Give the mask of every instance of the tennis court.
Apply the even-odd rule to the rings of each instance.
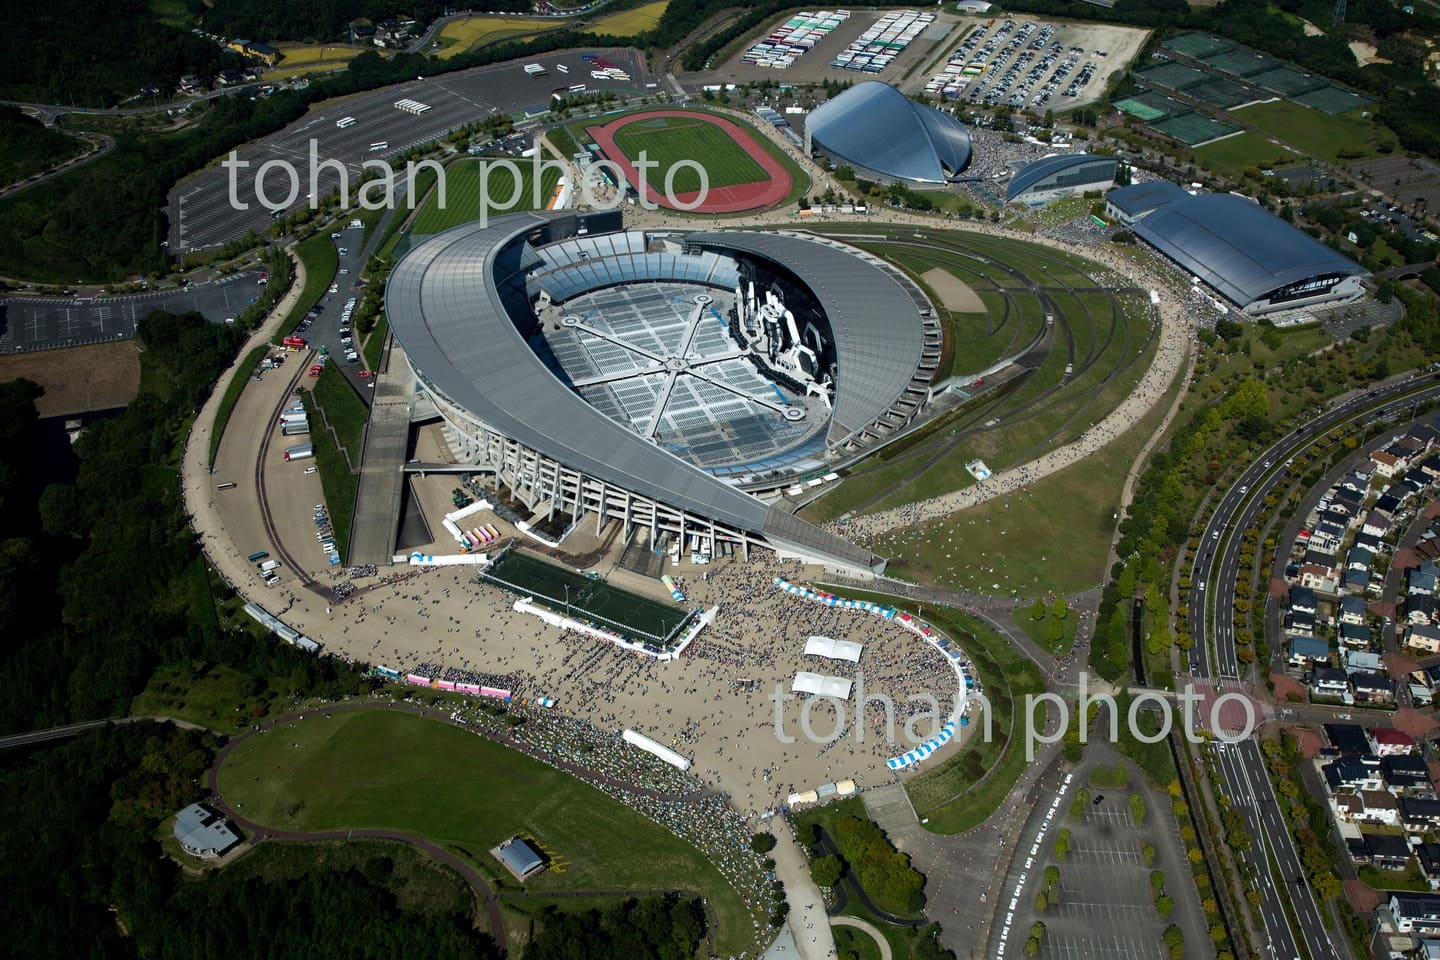
[[[1370,98],[1346,89],[1333,86],[1325,86],[1294,97],[1296,102],[1330,115],[1339,115],[1369,105],[1375,101]]]
[[[1252,82],[1266,89],[1292,99],[1299,95],[1328,85],[1327,81],[1286,66],[1282,66],[1259,74],[1251,78]]]
[[[663,641],[690,615],[688,610],[658,601],[609,585],[605,582],[512,550],[493,566],[481,574],[482,579],[545,603],[553,609],[581,620],[593,620],[643,640]]]
[[[1182,112],[1186,109],[1183,105],[1174,100],[1154,92],[1144,92],[1115,102],[1113,106],[1145,122],[1156,120]]]
[[[1145,82],[1177,90],[1185,90],[1212,78],[1210,74],[1178,62],[1169,62],[1135,72],[1136,76]]]
[[[1247,78],[1279,66],[1279,61],[1244,49],[1233,48],[1202,59],[1206,66],[1227,74]]]
[[[1193,58],[1200,59],[1231,49],[1234,45],[1228,41],[1204,33],[1192,32],[1178,35],[1164,42],[1162,47]]]
[[[1229,108],[1256,99],[1259,95],[1249,88],[1228,79],[1217,78],[1187,89],[1186,94],[1191,97],[1222,108]]]
[[[1150,123],[1151,128],[1165,135],[1192,146],[1237,132],[1239,128],[1193,112]]]

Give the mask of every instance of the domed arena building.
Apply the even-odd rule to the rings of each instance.
[[[893,86],[879,81],[866,81],[849,88],[812,111],[807,118],[805,130],[807,152],[825,154],[838,165],[849,165],[858,176],[884,183],[900,182],[914,186],[943,186],[959,176],[972,159],[972,139],[963,125],[950,115],[911,100]]]

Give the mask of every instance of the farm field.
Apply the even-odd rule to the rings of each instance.
[[[246,740],[226,759],[219,773],[219,789],[229,804],[239,803],[247,816],[270,827],[307,831],[365,828],[391,829],[428,837],[458,852],[493,877],[500,871],[486,851],[512,835],[534,837],[557,864],[525,885],[531,891],[660,888],[702,893],[719,917],[716,950],[725,956],[750,946],[749,914],[739,896],[701,852],[613,798],[563,772],[459,727],[406,713],[365,710],[326,716],[316,713],[286,728]]]
[[[529,18],[498,16],[478,16],[449,22],[441,29],[436,42],[441,46],[435,54],[442,59],[448,59],[483,45],[527,35],[541,30],[555,28],[558,24],[554,19]]]
[[[615,133],[616,146],[632,161],[639,159],[642,152],[659,166],[651,168],[650,183],[663,183],[664,173],[681,160],[695,161],[702,159],[709,178],[709,188],[714,189],[752,183],[766,178],[762,168],[721,129],[702,118],[657,117],[631,123]],[[681,168],[674,179],[674,192],[679,195],[700,189],[699,173],[689,168]]]
[[[1398,148],[1398,141],[1391,131],[1355,114],[1332,116],[1295,103],[1281,101],[1254,105],[1233,112],[1234,116],[1305,152],[1332,162],[1339,162],[1343,151],[1346,155],[1343,159],[1350,160],[1391,153]]]
[[[670,0],[658,0],[636,8],[601,17],[590,24],[590,29],[594,32],[619,36],[632,36],[653,29],[669,5]]]
[[[265,78],[277,79],[308,72],[338,69],[344,67],[361,52],[361,48],[341,44],[333,45],[309,44],[282,44],[275,44],[282,54],[282,59],[272,68],[266,69]]]
[[[482,163],[493,164],[486,167],[487,215],[543,208],[558,183],[561,174],[558,169],[547,168],[542,172],[537,204],[534,187],[533,166],[529,160],[515,161],[521,173],[521,194],[518,200],[507,209],[503,207],[514,194],[515,179],[511,171],[502,166],[494,166],[495,158],[464,158],[447,165],[445,206],[441,208],[439,190],[434,190],[429,194],[421,211],[416,218],[412,231],[414,235],[428,235],[481,218],[481,177]]]

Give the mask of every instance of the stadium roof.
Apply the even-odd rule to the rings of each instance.
[[[1149,181],[1118,188],[1107,193],[1106,198],[1107,202],[1124,216],[1130,218],[1149,212],[1161,205],[1187,195],[1186,191],[1175,183],[1168,181]]]
[[[427,385],[495,430],[565,465],[662,503],[760,535],[773,544],[801,554],[855,568],[882,569],[884,562],[873,554],[735,488],[643,438],[590,405],[557,378],[526,343],[507,313],[496,283],[496,255],[529,232],[547,225],[553,217],[536,214],[516,214],[457,227],[429,238],[412,249],[392,270],[385,294],[385,310],[395,338]]]
[[[805,124],[808,136],[828,152],[859,167],[902,180],[923,183],[945,184],[950,176],[959,173],[970,162],[972,147],[970,135],[958,120],[935,109],[912,101],[894,87],[879,81],[864,81],[822,104],[809,115]]]
[[[1163,204],[1133,226],[1134,232],[1180,265],[1242,307],[1260,299],[1280,287],[1323,275],[1358,275],[1366,272],[1361,266],[1246,198],[1229,194],[1191,195],[1182,191],[1180,196]]]
[[[1006,202],[1013,200],[1046,178],[1050,177],[1071,169],[1083,167],[1088,164],[1108,164],[1110,168],[1109,177],[1099,177],[1098,183],[1113,179],[1116,162],[1112,157],[1095,156],[1084,152],[1079,153],[1048,156],[1027,164],[1013,175],[1007,187]]]
[[[924,331],[915,303],[901,285],[884,271],[857,259],[853,251],[794,235],[739,231],[691,235],[688,242],[751,253],[777,262],[796,273],[819,300],[831,326],[835,341],[837,372],[830,440],[837,441],[875,422],[894,404],[909,384],[923,355]]]

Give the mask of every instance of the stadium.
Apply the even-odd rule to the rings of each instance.
[[[806,152],[824,154],[836,163],[851,166],[859,176],[885,183],[898,182],[916,186],[942,186],[955,180],[970,162],[972,151],[971,136],[957,119],[936,109],[914,102],[893,86],[879,81],[866,81],[848,89],[815,109],[806,119]]]
[[[1112,157],[1095,156],[1084,153],[1048,156],[1026,164],[1015,172],[1007,185],[1006,202],[1040,206],[1057,199],[1079,195],[1090,190],[1103,190],[1113,186],[1117,170],[1117,161]]]
[[[1362,279],[1370,275],[1363,267],[1271,213],[1247,197],[1231,194],[1192,194],[1171,182],[1149,182],[1116,189],[1106,195],[1107,213],[1194,278],[1193,282],[1207,285],[1250,316],[1330,302],[1358,299],[1363,294]]]
[[[854,572],[881,572],[885,560],[790,514],[773,496],[798,480],[824,474],[875,449],[917,420],[941,358],[942,336],[935,308],[899,270],[860,250],[821,238],[780,232],[624,232],[617,214],[517,214],[454,228],[420,242],[395,266],[386,289],[386,314],[419,391],[434,407],[453,461],[495,478],[538,525],[564,534],[593,514],[597,531],[616,520],[626,541],[638,534],[657,552],[674,543],[692,553],[745,555],[756,547]]]

